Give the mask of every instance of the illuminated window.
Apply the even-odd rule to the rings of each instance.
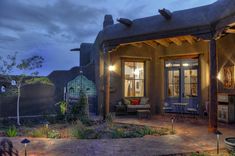
[[[144,62],[125,62],[124,65],[124,78],[125,80],[124,85],[125,89],[124,93],[125,97],[143,97],[144,95],[145,82],[144,78],[145,73],[144,68]]]

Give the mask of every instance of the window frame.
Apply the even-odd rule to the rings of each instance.
[[[123,97],[128,98],[138,98],[145,97],[146,93],[146,61],[141,59],[123,59],[122,62],[122,84],[123,88],[122,86],[123,90],[122,88],[123,93]],[[126,62],[139,63],[143,63],[144,75],[143,79],[126,79],[125,74],[125,64]],[[125,93],[125,81],[127,80],[134,80],[134,82],[137,80],[142,80],[143,82],[144,88],[143,86],[144,91],[143,92],[143,96],[126,96]],[[134,91],[135,93],[135,88]]]

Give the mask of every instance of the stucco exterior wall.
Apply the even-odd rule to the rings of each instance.
[[[226,66],[234,66],[235,60],[235,34],[230,34],[226,36],[217,41],[217,46],[218,64],[218,71],[221,75],[222,78],[223,76],[223,67]],[[223,80],[219,81],[218,82],[218,92],[220,93],[224,93],[235,94],[235,90],[234,87],[230,89],[227,89],[223,87]]]
[[[160,113],[165,98],[164,91],[165,87],[164,56],[172,56],[180,54],[185,54],[200,53],[199,58],[200,66],[199,68],[201,88],[200,104],[203,106],[208,99],[208,89],[209,85],[208,78],[209,80],[208,47],[208,43],[204,41],[200,41],[192,45],[186,42],[179,46],[171,43],[169,47],[158,46],[154,48],[150,46],[142,44],[142,46],[134,46],[132,45],[122,46],[115,51],[110,53],[111,59],[111,64],[115,66],[115,71],[111,73],[111,81],[110,110],[114,112],[114,107],[124,96],[123,72],[122,69],[123,60],[127,59],[128,60],[144,60],[146,65],[145,70],[146,77],[145,82],[146,89],[145,96],[150,98],[151,109],[152,113]]]

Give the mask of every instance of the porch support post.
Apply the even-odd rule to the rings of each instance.
[[[110,53],[106,50],[104,50],[104,101],[103,114],[103,118],[105,119],[110,110],[110,73],[109,69],[110,61]]]
[[[210,67],[210,79],[209,96],[209,120],[208,131],[211,132],[215,132],[217,129],[217,65],[216,48],[216,41],[215,39],[211,39],[209,43],[209,47],[210,51],[209,53]]]

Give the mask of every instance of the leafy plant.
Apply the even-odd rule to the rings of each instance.
[[[198,153],[192,153],[191,156],[209,156],[207,154],[196,152]]]
[[[69,118],[74,121],[75,120],[79,119],[79,120],[85,124],[90,125],[91,123],[88,117],[88,100],[86,95],[84,91],[82,90],[80,90],[79,95],[79,101],[74,105],[72,107],[71,111],[70,116]]]
[[[46,77],[37,77],[24,81],[28,84],[38,84],[36,83],[42,84],[51,85],[55,85]]]
[[[123,138],[127,136],[128,135],[126,135],[124,130],[120,128],[116,128],[118,129],[114,129],[112,132],[112,138]]]
[[[6,131],[6,135],[9,137],[13,137],[17,136],[17,130],[15,126],[13,126],[9,127]]]
[[[71,131],[72,138],[73,137],[74,137],[78,139],[84,139],[85,138],[84,135],[84,131],[81,129],[77,129],[73,128]]]
[[[60,101],[59,103],[60,109],[60,113],[63,115],[65,115],[67,111],[67,107],[68,105],[66,101]]]
[[[52,131],[48,131],[47,137],[50,138],[56,139],[60,138],[60,132],[56,130],[50,130]]]
[[[15,85],[17,95],[16,116],[17,114],[17,125],[21,125],[20,122],[20,101],[21,91],[21,87],[25,85],[26,73],[31,73],[27,75],[33,76],[37,76],[38,75],[38,71],[37,73],[36,69],[41,68],[44,61],[44,59],[40,56],[33,56],[26,59],[23,59],[17,63],[17,53],[12,54],[14,55],[8,55],[4,58],[5,57],[0,57],[0,74],[4,75],[9,82],[15,81],[16,82]],[[13,75],[12,72],[15,69],[17,69],[22,72],[17,76],[11,76]]]
[[[111,113],[108,113],[106,116],[105,121],[108,123],[112,123],[115,117],[115,114]]]
[[[47,137],[48,136],[49,128],[45,126],[38,128],[32,131],[31,130],[30,136],[35,137]]]

